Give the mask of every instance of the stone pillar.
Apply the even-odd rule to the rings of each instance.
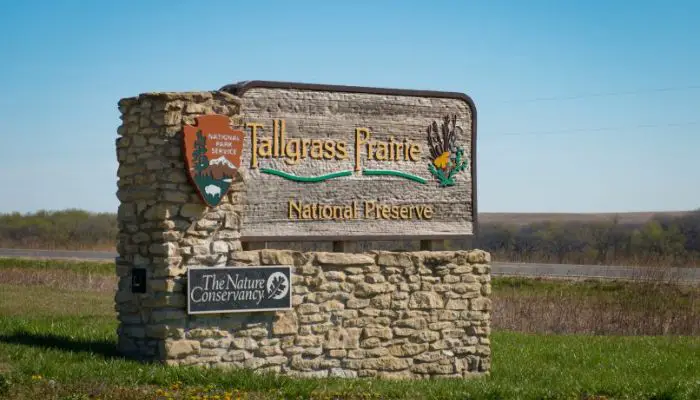
[[[147,93],[135,97],[122,99],[119,103],[122,123],[117,132],[118,184],[117,196],[120,201],[117,220],[119,224],[117,270],[119,284],[115,299],[119,322],[119,351],[126,355],[141,359],[165,360],[166,356],[165,339],[184,336],[186,299],[183,288],[187,265],[196,264],[215,266],[224,265],[230,260],[230,254],[240,250],[240,207],[241,181],[234,183],[225,200],[214,210],[206,207],[189,181],[184,164],[182,136],[183,123],[193,124],[195,115],[216,113],[232,116],[238,114],[241,100],[231,94],[220,92],[196,92],[192,93]],[[145,293],[132,293],[132,273],[133,269],[144,269],[146,274]]]

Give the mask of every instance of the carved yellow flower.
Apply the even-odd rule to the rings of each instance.
[[[441,168],[442,169],[446,168],[450,158],[450,152],[443,152],[442,154],[433,161],[433,163],[437,168]]]

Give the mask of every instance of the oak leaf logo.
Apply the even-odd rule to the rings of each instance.
[[[287,277],[283,273],[279,272],[274,272],[267,280],[266,289],[267,287],[267,298],[277,300],[284,298],[287,294],[289,290],[289,282]]]

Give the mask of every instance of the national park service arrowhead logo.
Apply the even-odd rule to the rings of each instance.
[[[183,129],[184,137],[184,150],[187,170],[191,180],[196,187],[201,197],[208,206],[214,207],[220,203],[228,191],[240,165],[244,134],[244,132],[231,129],[229,117],[225,115],[203,115],[196,118],[195,125],[185,125]]]
[[[427,167],[431,173],[439,183],[441,187],[455,186],[455,178],[457,174],[467,168],[468,161],[464,154],[464,149],[456,144],[457,136],[462,136],[462,129],[456,123],[457,115],[443,117],[443,121],[439,128],[435,120],[427,129],[427,140],[432,160]]]

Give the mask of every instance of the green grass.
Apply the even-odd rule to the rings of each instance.
[[[82,274],[107,275],[115,275],[115,266],[113,262],[108,262],[62,260],[11,258],[0,258],[0,274],[3,269],[16,268],[21,268],[35,270],[64,270]]]
[[[0,376],[0,392],[4,382],[11,382],[4,392],[12,398],[86,398],[90,395],[104,399],[183,398],[196,394],[204,398],[224,398],[224,391],[241,393],[243,398],[268,399],[289,398],[386,398],[439,399],[581,399],[588,395],[599,395],[611,399],[700,399],[700,337],[604,337],[565,335],[532,335],[509,332],[493,332],[492,337],[493,364],[491,377],[463,381],[458,380],[399,382],[372,380],[308,380],[191,368],[171,368],[121,359],[114,351],[116,322],[113,306],[113,294],[53,289],[49,287],[22,287],[0,284]]]

